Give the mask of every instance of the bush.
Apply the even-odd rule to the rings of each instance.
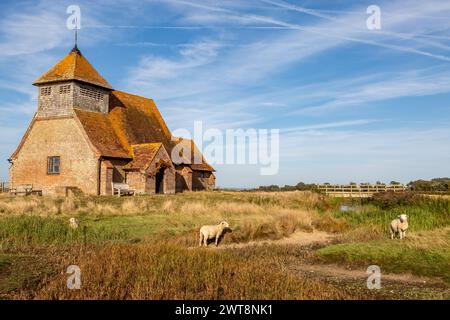
[[[314,220],[313,222],[313,226],[317,229],[323,231],[334,233],[340,233],[345,231],[349,228],[349,224],[345,218],[338,218],[334,217],[329,214],[324,214]]]
[[[420,201],[422,197],[418,195],[411,192],[386,192],[382,193],[376,193],[370,201],[374,204],[378,206],[383,209],[387,209],[392,208],[396,206],[417,205]]]

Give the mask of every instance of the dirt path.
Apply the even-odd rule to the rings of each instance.
[[[366,280],[369,275],[367,274],[365,269],[353,269],[331,264],[324,265],[318,264],[296,264],[295,266],[291,266],[292,269],[302,274],[308,275],[312,275],[320,277],[335,278],[345,279],[354,281],[359,280]],[[381,269],[381,281],[397,282],[418,285],[440,285],[445,286],[445,282],[441,279],[418,276],[408,273],[400,274],[384,273]]]
[[[351,269],[336,265],[306,264],[290,264],[287,268],[303,277],[314,278],[333,284],[346,289],[362,292],[375,299],[386,299],[391,300],[402,299],[414,299],[450,300],[450,287],[443,279],[417,276],[409,273],[399,274],[392,274],[384,273],[381,268],[381,278],[380,289],[368,290],[367,285],[368,274],[365,269]]]
[[[251,241],[243,243],[235,243],[220,245],[217,247],[218,249],[243,248],[251,246],[272,244],[279,245],[286,245],[295,244],[301,246],[305,246],[313,244],[322,244],[324,245],[330,243],[334,239],[334,235],[326,232],[316,230],[312,232],[308,232],[298,231],[294,233],[288,237],[276,240],[271,240]]]

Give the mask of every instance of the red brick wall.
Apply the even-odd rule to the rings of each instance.
[[[101,165],[101,190],[100,195],[112,195],[112,182],[126,182],[125,172],[118,170],[128,162],[127,160],[115,159],[110,159],[108,160],[102,160]]]
[[[33,184],[33,188],[42,190],[44,194],[55,194],[57,188],[71,186],[80,188],[84,193],[91,194],[98,194],[98,157],[90,147],[85,138],[81,129],[73,118],[62,118],[60,119],[49,119],[36,121],[18,154],[10,170],[10,185],[25,184]],[[47,174],[47,156],[60,156],[60,174]]]
[[[192,177],[193,190],[213,190],[215,187],[215,177],[213,173],[205,171],[194,171],[193,170]]]
[[[189,167],[185,166],[177,166],[176,169],[176,191],[179,192],[188,191],[192,191],[192,171]]]
[[[157,164],[162,161],[170,165],[165,169],[164,174],[164,193],[175,193],[175,169],[168,154],[162,146],[158,151],[153,160],[146,171],[148,175],[146,179],[145,188],[145,193],[155,193],[155,178],[154,176],[156,173]]]
[[[145,193],[146,185],[146,179],[144,174],[139,171],[128,171],[126,177],[126,182],[129,186],[130,188],[135,189],[136,193]]]
[[[164,193],[167,194],[171,194],[176,192],[175,177],[175,169],[172,165],[172,167],[166,168],[164,172]]]

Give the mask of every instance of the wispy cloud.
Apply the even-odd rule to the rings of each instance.
[[[361,81],[359,84],[355,83],[350,87],[346,87],[339,91],[332,91],[326,83],[318,86],[318,91],[323,93],[324,98],[328,92],[333,92],[328,97],[328,102],[322,103],[314,104],[294,112],[299,114],[312,113],[318,113],[341,108],[357,106],[367,106],[369,103],[405,97],[412,97],[432,95],[443,93],[450,92],[450,77],[448,68],[417,70],[411,72],[391,73],[381,73],[376,75],[378,79],[369,81]]]
[[[301,132],[322,129],[328,129],[344,127],[358,126],[365,125],[381,121],[377,119],[359,119],[357,120],[339,121],[327,123],[322,123],[310,125],[295,127],[291,127],[282,129],[281,133],[297,133]]]
[[[173,98],[175,91],[177,96],[183,97],[210,91],[215,92],[221,90],[233,88],[238,84],[246,87],[250,84],[254,84],[275,74],[280,74],[293,64],[323,53],[337,47],[352,43],[358,43],[426,56],[450,62],[450,58],[438,53],[432,53],[413,46],[407,46],[394,43],[385,43],[379,40],[373,40],[374,33],[365,29],[366,12],[361,7],[361,15],[346,14],[307,26],[286,22],[277,18],[262,15],[237,13],[230,9],[202,3],[201,4],[182,0],[171,0],[170,3],[183,6],[179,9],[189,17],[194,13],[183,11],[185,6],[195,8],[195,14],[206,13],[210,15],[218,14],[216,20],[234,23],[227,18],[234,17],[241,23],[257,23],[284,26],[293,29],[280,34],[259,37],[243,46],[237,46],[232,49],[224,45],[219,45],[212,40],[215,46],[214,56],[209,55],[205,57],[200,54],[198,60],[187,59],[182,55],[174,59],[163,58],[153,55],[142,58],[138,65],[130,71],[128,79],[123,82],[134,88],[139,87],[142,92],[154,92],[160,99]],[[424,13],[422,8],[417,1],[408,7],[413,14],[406,16],[400,15],[383,21],[385,26],[391,30],[397,28],[401,30],[415,21],[415,14]],[[430,6],[425,9],[426,14],[441,13],[449,10],[450,5],[437,2],[435,6]],[[404,9],[400,6],[384,5],[382,11],[402,13]],[[174,79],[179,80],[169,83],[159,80],[161,75],[169,75]],[[431,32],[430,24],[421,24],[427,32]],[[437,23],[431,23],[432,27],[437,28]],[[345,21],[344,25],[335,21]],[[359,33],[364,30],[363,38]],[[411,30],[417,31],[417,26]],[[190,70],[189,75],[184,71]]]

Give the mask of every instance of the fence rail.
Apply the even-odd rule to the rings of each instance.
[[[0,182],[0,193],[4,193],[9,191],[9,183],[7,182]]]
[[[407,187],[404,185],[392,185],[378,184],[374,185],[368,184],[360,184],[338,185],[324,184],[320,184],[316,186],[319,191],[328,195],[339,197],[370,197],[374,195],[372,194],[383,192],[401,192],[405,191]]]

